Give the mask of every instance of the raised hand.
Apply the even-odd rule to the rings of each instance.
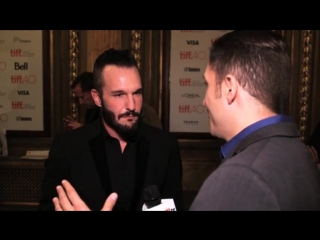
[[[56,211],[90,211],[90,210],[86,204],[84,203],[75,190],[72,186],[67,180],[63,180],[62,183],[62,187],[61,185],[57,186],[56,190],[57,188],[58,197],[53,198],[52,202],[53,201],[55,208]],[[101,211],[112,211],[112,210],[116,203],[118,196],[116,193],[111,193],[108,197]]]

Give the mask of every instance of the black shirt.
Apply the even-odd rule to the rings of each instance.
[[[115,207],[114,208],[115,211],[126,211],[130,210],[131,205],[134,191],[135,183],[136,152],[136,146],[135,141],[128,142],[122,154],[120,143],[118,139],[111,137],[106,131],[105,146],[106,154],[112,189],[112,191],[118,193],[118,199]]]

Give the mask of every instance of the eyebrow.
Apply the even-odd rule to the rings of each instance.
[[[111,91],[112,94],[118,94],[127,93],[125,91],[121,90],[114,90],[116,91]],[[140,88],[135,91],[134,92],[134,93],[138,92],[142,92],[142,88]]]
[[[122,90],[118,90],[114,91],[111,91],[112,94],[115,94],[126,93]]]

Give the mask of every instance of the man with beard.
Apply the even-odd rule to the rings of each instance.
[[[143,102],[141,81],[139,71],[133,55],[127,50],[121,50],[109,49],[104,52],[96,59],[93,72],[94,76],[94,88],[91,93],[96,105],[101,108],[101,118],[92,123],[87,124],[82,127],[55,137],[47,160],[45,164],[46,170],[43,182],[41,199],[39,205],[39,210],[56,210],[53,203],[57,198],[57,189],[63,180],[67,180],[74,188],[89,210],[101,210],[107,198],[111,193],[115,192],[119,195],[113,211],[141,211],[144,203],[143,193],[146,186],[154,185],[158,187],[162,199],[169,198],[173,199],[178,211],[184,210],[182,184],[182,165],[179,147],[176,138],[167,132],[142,122],[140,114]]]
[[[85,124],[91,123],[100,117],[100,108],[95,103],[92,96],[91,91],[94,87],[93,86],[94,82],[93,77],[93,72],[83,72],[77,76],[71,85],[71,88],[74,92],[79,104],[83,106],[87,109],[86,110],[84,118],[84,124],[77,121],[71,116],[69,115],[63,118],[64,125],[67,130],[73,130],[82,126]],[[156,127],[162,129],[162,125],[158,115],[154,108],[144,102],[142,106],[141,112],[140,116],[142,121]]]

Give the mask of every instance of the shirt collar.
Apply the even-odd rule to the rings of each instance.
[[[290,116],[282,115],[277,115],[275,116],[269,117],[265,119],[259,121],[251,125],[250,125],[244,129],[221,147],[220,154],[221,159],[224,159],[239,143],[242,140],[247,136],[259,129],[269,125],[284,122],[293,122],[293,120]]]

